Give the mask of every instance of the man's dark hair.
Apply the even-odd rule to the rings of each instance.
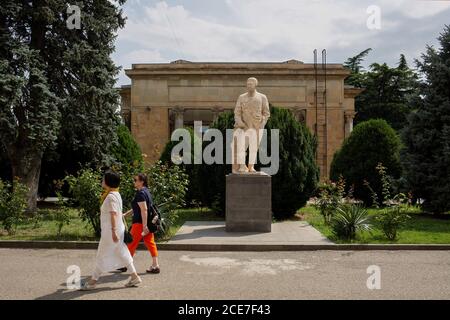
[[[118,188],[120,184],[120,176],[118,173],[111,171],[106,171],[104,175],[104,180],[106,185],[111,188]]]
[[[143,173],[140,173],[135,176],[138,177],[139,181],[142,181],[145,187],[148,187],[148,180],[147,176]]]

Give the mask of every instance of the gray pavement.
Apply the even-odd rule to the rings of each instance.
[[[226,232],[225,227],[225,222],[221,221],[187,221],[179,230],[175,236],[167,243],[172,244],[184,244],[199,245],[203,244],[214,245],[228,245],[232,244],[237,245],[300,245],[308,244],[313,245],[324,245],[333,243],[325,237],[317,230],[306,222],[302,221],[286,221],[272,224],[272,231],[268,233],[232,232]]]
[[[0,249],[0,299],[450,299],[450,251],[315,251],[293,252],[202,252],[160,251],[160,258],[162,273],[158,275],[142,275],[144,283],[140,288],[122,288],[127,276],[122,274],[109,274],[103,277],[96,291],[86,293],[67,289],[65,284],[68,276],[66,272],[68,265],[79,265],[82,276],[87,276],[93,265],[95,250]],[[368,290],[366,283],[368,278],[367,269],[371,265],[378,265],[381,271],[381,290]],[[147,252],[139,251],[135,260],[139,272],[143,272],[150,260]]]

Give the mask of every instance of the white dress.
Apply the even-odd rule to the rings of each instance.
[[[130,265],[134,261],[124,241],[124,233],[125,227],[122,218],[122,200],[119,192],[114,191],[109,193],[105,199],[101,207],[101,213],[100,217],[101,223],[101,236],[96,257],[96,270],[100,272],[107,272]],[[117,235],[119,240],[116,244],[112,239],[111,211],[117,213],[116,221]]]

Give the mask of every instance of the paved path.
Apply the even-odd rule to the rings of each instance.
[[[161,251],[162,274],[156,275],[143,275],[144,285],[139,288],[122,288],[127,275],[117,274],[110,274],[103,277],[97,291],[85,293],[66,289],[65,285],[67,276],[66,270],[69,265],[79,265],[83,276],[88,275],[95,254],[95,250],[54,250],[0,249],[0,299],[367,299],[450,299],[450,251],[366,251],[362,252],[328,251],[284,252],[195,252]],[[367,290],[367,268],[371,265],[378,265],[381,269],[381,290]],[[146,251],[139,251],[136,260],[136,264],[140,272],[144,271],[149,258]]]
[[[333,244],[317,230],[306,222],[302,221],[286,221],[272,224],[272,232],[268,233],[226,232],[225,227],[225,222],[217,221],[187,221],[169,242],[169,244],[198,245],[239,245],[243,246],[252,245],[326,245]]]

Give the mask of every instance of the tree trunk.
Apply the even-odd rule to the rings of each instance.
[[[25,185],[28,189],[27,198],[27,212],[32,213],[36,212],[37,206],[37,200],[39,181],[41,166],[42,159],[42,155],[37,154],[35,155],[27,154],[24,157],[21,153],[13,156],[11,160],[12,170],[12,174],[14,178],[17,177],[21,183]]]

